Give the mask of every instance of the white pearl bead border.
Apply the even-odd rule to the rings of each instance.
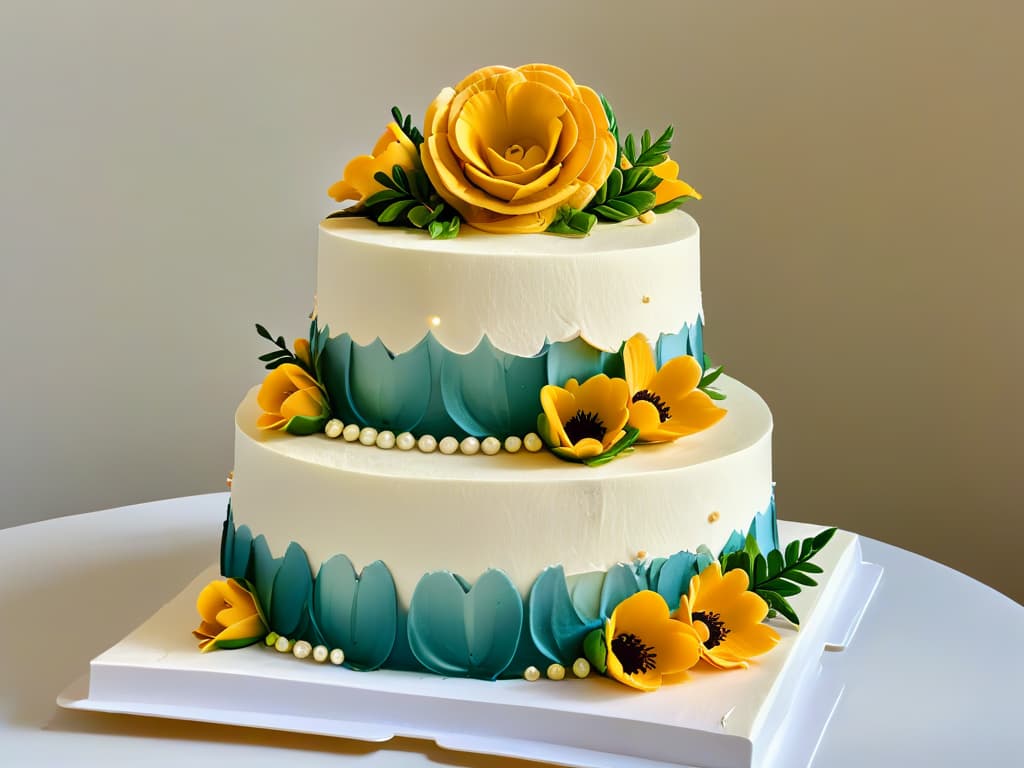
[[[460,441],[451,435],[438,439],[428,433],[417,438],[409,432],[396,434],[388,430],[379,431],[372,427],[361,427],[355,423],[345,424],[339,419],[331,418],[325,426],[324,433],[330,439],[340,438],[350,443],[357,442],[368,447],[376,447],[383,450],[397,449],[406,452],[418,448],[420,452],[431,453],[438,451],[446,456],[461,453],[465,455],[475,455],[479,453],[488,456],[494,456],[501,452],[516,453],[522,450],[532,453],[538,452],[545,446],[537,433],[531,432],[522,437],[510,436],[503,441],[496,437],[490,436],[480,439],[470,436]]]
[[[328,649],[326,645],[314,645],[304,640],[295,641],[271,632],[265,639],[265,644],[282,654],[291,653],[296,659],[303,660],[310,658],[317,663],[324,663],[329,661],[332,665],[339,666],[345,662],[345,654],[341,648]]]

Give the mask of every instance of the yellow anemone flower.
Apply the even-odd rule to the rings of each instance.
[[[263,383],[257,396],[257,402],[264,412],[257,418],[257,427],[261,429],[288,429],[293,420],[297,417],[311,424],[319,420],[326,419],[329,415],[326,399],[316,380],[299,366],[292,363],[285,363],[270,371]]]
[[[626,342],[623,352],[625,375],[631,399],[629,407],[629,425],[639,430],[639,442],[666,442],[707,429],[723,418],[727,411],[718,407],[706,393],[697,389],[702,375],[701,367],[692,356],[682,356],[671,359],[658,371],[651,347],[643,334],[636,334]]]
[[[618,605],[605,625],[605,640],[607,648],[607,674],[622,683],[644,691],[654,690],[661,686],[663,676],[680,673],[694,666],[700,658],[701,647],[699,639],[692,627],[670,618],[669,606],[657,592],[644,590],[636,593]]]
[[[749,581],[746,573],[738,568],[723,575],[719,563],[715,562],[700,574],[692,577],[687,595],[682,596],[676,618],[681,622],[694,628],[701,640],[700,657],[717,669],[730,669],[748,666],[747,660],[770,650],[779,642],[779,634],[763,622],[767,615],[768,606],[762,598],[753,592],[748,591]]]
[[[220,648],[236,648],[255,643],[264,637],[267,630],[260,616],[253,597],[237,580],[229,579],[225,581],[213,581],[202,590],[197,600],[197,610],[201,618],[200,626],[192,633],[200,641],[199,648],[204,652]]]
[[[369,197],[385,188],[374,177],[376,173],[382,172],[391,177],[393,166],[398,165],[408,172],[418,166],[418,154],[415,146],[396,122],[390,122],[376,143],[370,155],[360,155],[349,161],[344,170],[343,177],[329,188],[328,195],[337,201],[354,200],[360,205]]]
[[[563,458],[577,461],[597,456],[608,450],[625,435],[624,428],[629,416],[629,394],[625,380],[598,374],[581,384],[574,378],[566,382],[565,388],[547,384],[541,389],[540,398],[546,422],[546,434],[541,435],[555,453]]]

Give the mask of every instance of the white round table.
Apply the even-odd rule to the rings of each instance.
[[[376,744],[223,726],[60,710],[55,696],[87,670],[89,660],[115,643],[183,588],[198,572],[215,561],[228,494],[212,494],[150,503],[57,519],[0,531],[0,624],[3,628],[3,653],[0,657],[0,764],[16,766],[118,765],[175,766],[189,765],[302,766],[531,766],[524,761],[445,751],[426,741],[402,739]],[[814,767],[1020,765],[1020,715],[1024,707],[1024,607],[968,577],[926,559],[869,539],[862,539],[865,560],[882,564],[886,571],[851,647],[841,653],[845,690],[813,762]]]

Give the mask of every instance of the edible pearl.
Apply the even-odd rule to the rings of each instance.
[[[338,419],[332,419],[327,422],[324,430],[327,437],[332,439],[336,439],[341,435],[344,428],[344,425],[342,421]]]
[[[418,447],[421,452],[430,453],[437,449],[438,445],[436,439],[431,435],[427,434],[420,437],[417,442]]]
[[[517,436],[509,436],[504,443],[505,450],[510,453],[516,453],[521,449],[523,442],[521,438]]]
[[[330,662],[336,666],[340,666],[344,662],[345,658],[344,652],[339,648],[335,648],[330,651],[329,658]]]
[[[531,432],[523,437],[523,446],[530,452],[539,452],[543,446],[542,441],[536,433]]]
[[[316,662],[323,663],[328,659],[329,652],[325,645],[318,645],[313,648],[312,654],[313,658]]]
[[[401,432],[396,438],[396,446],[403,451],[410,451],[416,444],[416,438],[409,432]]]
[[[479,452],[481,446],[479,441],[476,437],[468,436],[459,445],[461,452],[467,455],[473,455]]]
[[[450,436],[446,436],[439,442],[438,447],[441,452],[446,455],[454,454],[459,449],[459,441],[454,437]]]
[[[582,657],[575,659],[572,667],[574,675],[578,678],[585,678],[590,674],[591,666],[588,660]]]
[[[292,651],[294,656],[298,659],[304,659],[309,657],[312,651],[312,646],[308,641],[300,640],[294,644]]]
[[[501,450],[501,442],[496,438],[492,436],[488,436],[481,443],[481,450],[486,455],[495,455]]]
[[[359,434],[359,442],[366,446],[370,446],[374,445],[377,439],[378,433],[376,429],[372,427],[364,427]]]
[[[564,666],[557,663],[552,663],[547,669],[546,674],[549,679],[557,681],[564,679],[566,670]]]
[[[534,666],[530,666],[525,669],[523,674],[524,678],[529,682],[533,682],[538,680],[540,676],[539,670]]]
[[[283,636],[279,636],[276,641],[274,646],[276,650],[282,653],[286,653],[291,649],[291,644],[288,638]]]
[[[349,424],[344,427],[342,434],[343,439],[348,442],[354,442],[359,438],[361,429],[355,424]]]
[[[396,440],[394,433],[390,431],[386,430],[379,433],[376,437],[376,444],[378,448],[389,450],[395,446]]]

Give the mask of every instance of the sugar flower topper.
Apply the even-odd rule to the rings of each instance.
[[[200,640],[199,647],[201,651],[206,652],[220,648],[232,649],[251,645],[263,639],[267,631],[266,625],[259,612],[255,599],[245,585],[233,578],[221,581],[211,581],[200,593],[197,600],[197,610],[201,619],[199,627],[193,631],[194,638]]]
[[[354,157],[344,168],[343,178],[331,186],[328,193],[337,201],[354,203],[336,215],[362,215],[380,224],[426,229],[434,239],[456,237],[461,223],[494,233],[550,233],[573,236],[586,235],[597,221],[623,221],[634,217],[646,221],[701,195],[678,177],[679,167],[668,155],[674,131],[670,125],[657,139],[645,130],[638,143],[630,133],[620,144],[617,119],[608,101],[588,86],[578,84],[567,71],[547,64],[529,64],[518,67],[488,66],[473,72],[455,86],[443,88],[427,109],[422,131],[397,109],[370,154]]]

